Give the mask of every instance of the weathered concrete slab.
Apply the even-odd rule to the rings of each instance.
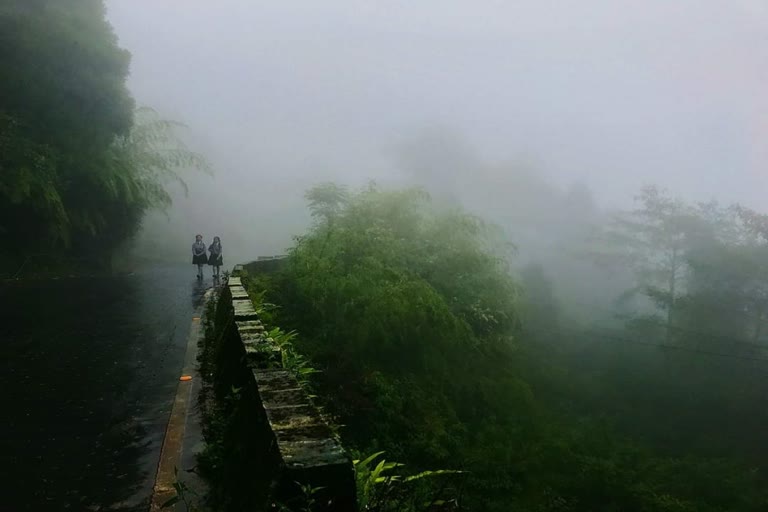
[[[331,438],[320,439],[288,441],[282,441],[278,440],[278,445],[282,457],[285,463],[290,469],[305,468],[320,466],[339,466],[351,470],[351,463],[338,442]]]
[[[252,308],[248,309],[249,308],[244,308],[239,310],[235,308],[234,315],[236,319],[243,320],[253,320],[258,318],[258,314]]]
[[[238,276],[242,272],[244,268],[243,264],[236,264],[233,269],[232,275]]]
[[[315,407],[311,405],[309,397],[289,371],[280,369],[257,370],[253,372],[267,417],[278,442],[278,448],[284,462],[288,465],[302,468],[332,464],[339,464],[351,470],[351,463],[343,449],[335,439],[332,432]]]
[[[307,403],[295,405],[286,405],[275,407],[269,407],[265,405],[268,418],[274,431],[293,429],[319,425],[323,423],[317,411]]]
[[[248,331],[244,332],[239,333],[242,343],[247,345],[251,343],[262,344],[267,343],[266,339],[266,335],[262,332],[254,331]]]
[[[282,363],[282,353],[280,349],[269,344],[261,343],[250,343],[245,345],[245,349],[248,367],[251,369],[265,369],[277,367]]]
[[[238,331],[242,336],[246,334],[265,334],[265,329],[263,325],[256,325],[242,326],[242,327],[238,325]]]
[[[258,315],[250,301],[233,301],[232,304],[233,304],[234,314],[236,320],[256,320],[258,317]]]
[[[250,330],[256,330],[257,327],[260,327],[263,331],[263,323],[259,320],[245,320],[241,321],[236,321],[237,328],[240,332],[244,332]]]
[[[291,389],[299,387],[299,386],[295,378],[291,375],[289,371],[282,369],[270,369],[272,370],[254,371],[253,374],[255,379],[260,393],[263,391],[276,390]]]
[[[302,388],[297,387],[297,388],[274,390],[261,390],[260,393],[264,406],[268,408],[278,407],[285,404],[292,404],[309,405],[309,398],[306,393]]]
[[[328,425],[324,423],[320,423],[301,427],[279,430],[275,430],[274,432],[279,442],[290,443],[301,441],[325,440],[333,437],[333,433]]]
[[[233,300],[251,300],[247,292],[243,286],[233,285],[235,286],[230,286],[230,293]]]
[[[233,306],[235,310],[239,309],[244,310],[250,310],[255,311],[253,303],[250,301],[233,301]]]
[[[246,332],[244,333],[240,333],[241,340],[244,345],[259,345],[266,344],[266,336],[262,333],[256,333]]]
[[[229,287],[238,286],[242,286],[242,282],[240,277],[238,276],[230,276],[227,283]]]

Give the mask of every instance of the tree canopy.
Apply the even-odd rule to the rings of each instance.
[[[4,256],[16,262],[30,253],[61,253],[86,249],[91,256],[107,255],[120,243],[135,232],[145,211],[150,208],[168,206],[170,198],[163,188],[169,179],[179,179],[175,171],[191,166],[206,168],[203,158],[186,149],[173,134],[173,125],[144,110],[137,111],[125,82],[129,70],[130,54],[118,46],[117,39],[105,17],[105,9],[102,0],[55,1],[51,0],[13,0],[0,5],[0,233],[13,240],[13,252]]]
[[[327,409],[339,422],[344,443],[365,454],[385,449],[388,459],[404,462],[411,471],[438,468],[462,470],[429,492],[466,510],[609,511],[756,511],[765,505],[762,477],[752,469],[761,460],[748,449],[762,439],[758,426],[765,415],[754,410],[759,391],[748,393],[751,375],[733,377],[734,365],[704,364],[693,354],[706,343],[688,320],[695,297],[705,297],[710,286],[720,286],[706,265],[719,265],[723,257],[736,267],[741,246],[725,235],[743,223],[734,210],[711,205],[689,205],[649,188],[640,197],[640,208],[620,216],[621,221],[604,227],[612,236],[630,240],[621,261],[634,261],[639,290],[655,298],[675,273],[674,301],[649,302],[664,314],[657,324],[671,328],[650,333],[629,323],[624,331],[609,334],[575,325],[562,314],[554,283],[541,264],[527,265],[516,280],[504,255],[511,254],[496,228],[461,209],[435,206],[420,189],[387,190],[372,186],[356,191],[325,183],[306,194],[316,224],[296,241],[284,269],[275,275],[257,276],[255,286],[266,288],[267,300],[278,305],[270,320],[298,331],[297,347],[321,369],[314,381]],[[745,294],[754,292],[739,276],[760,275],[748,270],[734,275],[733,289]],[[663,349],[668,344],[687,349],[670,355]],[[729,331],[733,340],[743,332]]]

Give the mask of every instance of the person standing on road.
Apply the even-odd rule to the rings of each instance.
[[[210,254],[208,259],[209,265],[213,266],[214,277],[219,277],[220,273],[220,268],[223,264],[223,258],[222,247],[220,237],[215,236],[212,243],[208,249]]]
[[[198,279],[203,279],[203,267],[208,261],[206,253],[206,246],[203,240],[202,235],[198,234],[195,238],[195,242],[192,246],[193,264],[197,265],[198,269],[198,273],[197,275]]]

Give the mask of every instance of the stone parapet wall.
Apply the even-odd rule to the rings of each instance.
[[[297,483],[314,489],[323,488],[313,496],[317,504],[312,510],[352,512],[357,510],[354,471],[352,462],[330,427],[324,420],[306,392],[291,372],[283,368],[280,348],[267,337],[266,331],[241,280],[243,265],[237,265],[221,291],[218,306],[227,308],[224,341],[223,351],[227,363],[220,364],[216,370],[231,373],[222,380],[228,384],[235,382],[249,391],[248,404],[255,419],[254,434],[268,437],[268,442],[260,443],[264,448],[264,460],[253,463],[271,465],[272,493],[277,500],[288,503],[302,493]],[[270,267],[280,260],[268,260]]]

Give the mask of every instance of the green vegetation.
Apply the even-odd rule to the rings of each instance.
[[[170,180],[180,181],[176,171],[189,167],[206,168],[202,158],[186,149],[172,134],[173,124],[159,120],[150,110],[135,111],[133,100],[125,85],[131,55],[120,47],[106,19],[102,0],[63,2],[52,0],[11,0],[0,5],[0,233],[6,241],[0,259],[4,269],[13,271],[30,257],[60,260],[73,257],[108,266],[112,252],[136,231],[146,210],[168,206],[170,199],[163,186]]]
[[[742,207],[687,203],[651,186],[640,191],[637,209],[604,216],[585,187],[576,185],[564,194],[532,173],[474,169],[452,190],[460,165],[441,177],[445,191],[482,211],[494,212],[503,230],[455,206],[436,206],[421,189],[385,190],[372,186],[353,192],[331,183],[315,187],[306,194],[315,224],[297,240],[280,272],[251,276],[272,342],[281,349],[279,361],[317,394],[357,460],[360,502],[369,510],[575,511],[756,512],[768,510],[765,386],[768,334],[768,217]],[[108,268],[112,254],[136,233],[147,210],[169,207],[168,183],[185,184],[179,172],[190,167],[207,170],[207,163],[175,138],[175,126],[148,109],[137,109],[125,83],[130,60],[106,20],[103,0],[7,0],[0,5],[0,235],[2,276],[44,269],[55,272],[82,263]],[[205,383],[201,399],[208,445],[199,466],[212,483],[211,505],[227,510],[250,510],[266,502],[271,478],[256,428],[267,427],[243,401],[256,399],[223,351],[227,311],[210,305],[200,360]],[[416,151],[417,167],[434,180],[436,165],[422,164]],[[305,507],[311,510],[316,490],[304,488]],[[514,267],[516,250],[527,251],[529,261]],[[588,313],[575,314],[583,301]],[[608,285],[611,272],[621,278]],[[618,290],[615,302],[604,299]]]
[[[270,314],[282,325],[301,334],[291,342],[321,370],[311,380],[340,426],[344,443],[362,454],[383,450],[415,475],[422,469],[443,468],[466,472],[440,487],[439,503],[468,510],[585,511],[759,511],[768,504],[761,468],[765,461],[761,429],[766,420],[756,382],[765,369],[757,353],[763,330],[763,264],[768,248],[759,228],[768,225],[760,215],[738,208],[684,204],[653,188],[643,191],[638,211],[624,213],[606,226],[592,252],[602,263],[615,262],[635,270],[635,285],[622,296],[617,313],[631,303],[635,314],[622,316],[622,329],[586,327],[564,316],[543,267],[530,264],[515,281],[504,255],[513,253],[495,229],[459,209],[439,209],[419,190],[386,191],[372,186],[356,193],[328,184],[312,189],[307,195],[316,223],[296,244],[280,273],[254,276],[269,301],[280,306]],[[429,502],[417,501],[398,510],[423,510]]]
[[[261,408],[252,381],[244,370],[239,338],[235,330],[229,288],[221,287],[207,303],[204,318],[205,335],[199,342],[198,362],[203,384],[197,401],[201,412],[206,447],[198,457],[198,469],[209,485],[209,490],[202,503],[181,480],[175,485],[176,493],[168,502],[169,506],[177,503],[194,504],[192,510],[234,511],[245,510],[297,510],[309,512],[324,510],[323,487],[313,487],[297,481],[291,490],[278,483],[279,465],[268,425],[258,412]],[[356,480],[360,506],[365,510],[384,512],[402,510],[426,503],[439,508],[451,505],[456,502],[442,497],[455,489],[449,478],[462,476],[462,472],[454,470],[421,471],[414,473],[402,464],[383,460],[383,452],[378,452],[355,462]],[[318,372],[295,347],[296,334],[273,326],[275,305],[264,302],[264,293],[259,291],[255,281],[244,271],[242,277],[248,284],[251,298],[261,319],[269,328],[265,333],[263,346],[268,356],[260,361],[263,368],[282,368],[293,373],[300,385],[310,391],[313,383],[308,379]]]

